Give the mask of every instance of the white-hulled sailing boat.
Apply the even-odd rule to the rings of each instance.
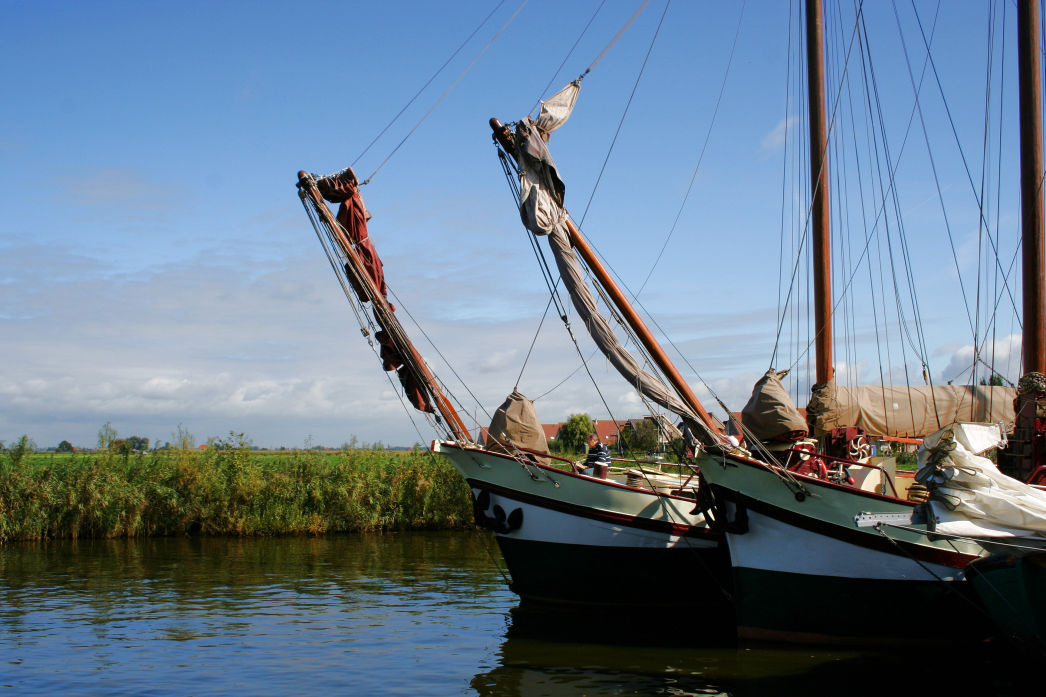
[[[702,476],[717,503],[717,523],[725,532],[730,549],[739,632],[743,637],[793,641],[899,641],[935,636],[954,639],[983,632],[988,624],[964,577],[969,564],[997,552],[1046,549],[1046,494],[1003,474],[982,453],[1006,442],[999,423],[983,425],[953,424],[926,438],[920,450],[919,480],[929,488],[929,500],[917,503],[898,496],[896,490],[862,491],[846,481],[849,472],[867,466],[850,460],[816,455],[821,472],[805,463],[798,468],[795,450],[758,459],[711,451],[701,459]],[[822,217],[824,225],[815,223],[815,278],[817,298],[818,381],[824,392],[832,392],[831,331],[831,295],[828,285],[826,166],[823,159],[828,144],[823,126],[822,20],[819,0],[807,3],[811,128],[814,218]],[[1042,283],[1041,212],[1037,233],[1025,228],[1025,254],[1038,255],[1038,272],[1025,267],[1025,283]],[[1034,337],[1042,328],[1041,295],[1025,298],[1025,332]],[[1020,2],[1024,33],[1038,33],[1037,2]],[[1042,373],[1042,354],[1025,357],[1025,370]],[[1034,185],[1024,211],[1041,207],[1042,191]],[[1022,75],[1023,88],[1038,90],[1038,68],[1032,76]],[[812,425],[839,406],[808,411]],[[1041,153],[1030,179],[1042,183]],[[1037,40],[1028,53],[1038,61]],[[1040,119],[1039,107],[1032,107],[1030,118]],[[1041,390],[1029,400],[1042,403]],[[827,474],[835,466],[837,477]]]
[[[360,195],[355,174],[350,169],[323,178],[299,171],[299,194],[347,294],[356,297],[362,327],[378,341],[384,370],[394,371],[413,406],[432,417],[434,425],[448,437],[434,442],[431,448],[451,461],[472,488],[477,523],[493,530],[512,579],[512,589],[527,602],[598,608],[603,607],[662,610],[702,617],[714,624],[733,615],[728,601],[729,567],[722,535],[710,529],[697,505],[696,476],[680,477],[673,492],[660,492],[630,485],[619,479],[584,476],[552,466],[542,432],[531,403],[515,391],[493,417],[488,448],[477,444],[402,327],[386,297],[381,263],[367,233],[368,214]],[[667,581],[686,584],[686,593],[664,592]],[[323,199],[340,204],[336,217]],[[658,387],[663,398],[679,402],[662,386]]]

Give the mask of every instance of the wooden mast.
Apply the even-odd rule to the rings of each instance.
[[[1022,217],[1021,232],[1023,286],[1022,357],[1024,376],[1046,373],[1046,324],[1044,318],[1044,247],[1042,112],[1039,7],[1039,0],[1018,0],[1018,42],[1021,192]],[[1046,458],[1046,444],[1037,428],[1037,416],[1043,396],[1039,380],[1021,378],[1015,403],[1015,426],[1007,448],[999,454],[999,467],[1004,473],[1021,481],[1027,481]]]
[[[826,119],[824,81],[823,34],[823,17],[821,0],[806,0],[806,28],[809,113],[812,204],[812,247],[813,265],[816,384],[824,384],[834,377],[832,354],[832,328],[830,232]]]
[[[1042,110],[1039,21],[1039,0],[1020,0],[1018,19],[1019,87],[1021,168],[1023,304],[1023,360],[1025,373],[1035,372],[1046,373],[1046,323],[1043,316],[1046,311],[1046,297],[1044,293],[1044,248]]]
[[[368,297],[360,299],[370,302],[380,325],[387,331],[396,334],[409,353],[410,362],[418,371],[420,379],[434,399],[436,407],[457,439],[470,442],[472,439],[467,428],[453,406],[441,391],[434,376],[400,325],[386,299],[379,291],[369,273],[365,272],[365,265],[341,226],[336,220],[317,189],[315,181],[311,175],[299,170],[299,189],[309,198],[325,225],[332,233],[352,265],[358,272],[355,276],[364,288]]]
[[[721,433],[715,421],[703,406],[633,307],[622,292],[573,222],[568,217],[567,224],[572,245],[604,288],[648,352],[654,362],[658,365],[677,393],[698,415],[713,433]]]

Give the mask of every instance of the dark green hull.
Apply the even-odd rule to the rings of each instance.
[[[498,535],[497,541],[512,577],[511,589],[528,605],[569,605],[573,608],[653,610],[684,613],[694,618],[732,620],[733,608],[729,601],[729,561],[725,546],[698,549],[686,546],[670,549],[613,547],[537,542]]]
[[[931,581],[922,582],[830,577],[741,568],[734,568],[734,590],[743,600],[737,611],[738,636],[747,639],[809,643],[840,643],[862,645],[916,642],[945,637],[949,640],[962,641],[982,638],[990,634],[990,624],[985,621],[966,583]]]
[[[976,591],[985,608],[1002,633],[1016,641],[1024,648],[1035,653],[1046,653],[1046,573],[1046,554],[1041,552],[1022,556],[997,555],[973,563],[968,570],[969,583]]]

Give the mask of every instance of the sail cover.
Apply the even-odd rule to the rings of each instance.
[[[771,369],[756,383],[750,399],[742,411],[742,424],[753,436],[762,441],[772,441],[776,440],[793,441],[806,437],[808,430],[806,421],[796,408],[781,382],[788,370],[778,372]]]
[[[1012,429],[1015,416],[1013,402],[1016,392],[1010,387],[945,385],[941,386],[840,386],[830,382],[814,386],[807,410],[807,416],[813,435],[821,437],[836,427],[855,426],[874,436],[921,437],[938,431],[945,425],[958,421],[1002,423],[1008,430]]]
[[[953,424],[926,437],[918,453],[919,468],[915,479],[931,488],[930,502],[935,518],[935,529],[940,532],[961,535],[999,537],[1046,537],[1046,493],[1002,474],[991,460],[976,453],[985,447],[984,432],[993,427],[979,424]],[[993,446],[1003,445],[1004,439],[996,426]]]
[[[618,340],[609,323],[598,311],[595,299],[585,279],[581,264],[571,244],[568,226],[569,215],[563,206],[565,187],[546,144],[550,133],[567,121],[576,102],[581,83],[574,81],[541,105],[541,112],[536,120],[528,117],[517,123],[511,137],[519,169],[520,189],[520,212],[524,225],[535,235],[547,235],[556,263],[574,306],[599,349],[624,378],[642,395],[691,423],[694,431],[706,429],[699,416],[658,377],[644,370]]]
[[[549,453],[542,426],[537,416],[533,403],[517,390],[513,391],[496,411],[488,430],[490,441],[487,445],[487,450],[515,455],[516,447],[547,454]],[[545,464],[550,464],[549,458],[536,458]]]

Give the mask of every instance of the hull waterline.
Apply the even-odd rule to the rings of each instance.
[[[729,601],[729,561],[723,537],[710,529],[692,498],[665,495],[615,482],[577,475],[543,465],[448,442],[436,442],[433,449],[448,459],[463,475],[472,490],[479,519],[492,527],[512,580],[511,587],[525,605],[560,606],[575,610],[624,609],[681,612],[719,622],[732,621],[733,611]],[[499,509],[505,521],[500,530],[495,520]]]
[[[718,510],[730,552],[738,632],[742,638],[793,642],[874,644],[917,641],[931,637],[962,640],[986,635],[990,629],[965,579],[964,568],[987,551],[992,543],[933,535],[920,520],[916,504],[807,477],[782,475],[779,470],[743,457],[722,456],[702,461],[702,475],[720,504]],[[856,521],[863,512],[869,522]]]

